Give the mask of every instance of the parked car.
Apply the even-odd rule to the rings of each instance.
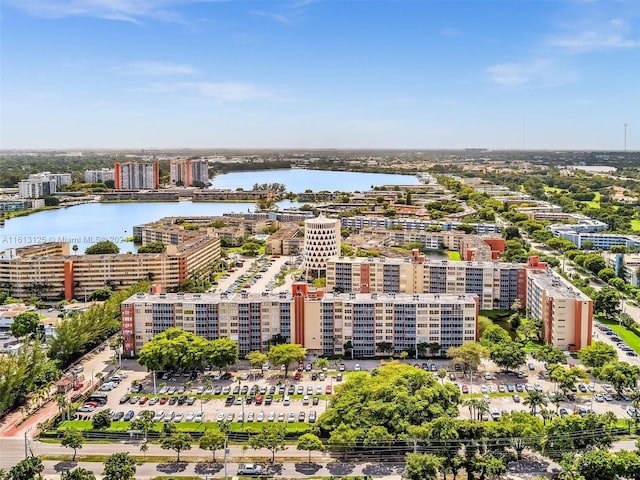
[[[262,474],[262,466],[255,464],[240,464],[238,470],[237,475],[245,475],[258,476]]]

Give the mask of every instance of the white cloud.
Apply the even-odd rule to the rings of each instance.
[[[584,53],[593,51],[615,49],[625,49],[636,48],[640,46],[640,41],[631,37],[631,29],[629,25],[625,20],[618,18],[614,18],[607,21],[592,25],[588,28],[574,31],[564,35],[557,35],[550,38],[547,43],[551,46],[561,48],[574,53]]]
[[[238,82],[193,82],[159,83],[151,83],[136,89],[136,91],[148,93],[152,93],[167,94],[180,92],[195,93],[208,99],[225,102],[238,102],[261,99],[274,99],[278,98],[273,92],[254,84]]]
[[[196,82],[192,83],[184,83],[183,86],[194,89],[205,97],[223,101],[241,101],[264,98],[269,98],[274,97],[272,93],[257,86],[252,84],[233,82]]]
[[[193,67],[189,65],[170,62],[154,61],[141,61],[137,62],[131,62],[116,68],[116,70],[123,73],[136,75],[155,76],[190,75],[196,73],[196,71]]]
[[[181,5],[197,3],[223,1],[225,0],[4,0],[2,2],[35,16],[51,18],[60,18],[76,16],[93,17],[112,20],[140,23],[145,18],[153,18],[166,21],[181,21],[174,9]]]
[[[517,63],[505,63],[492,66],[487,69],[487,72],[494,83],[504,86],[524,86],[547,87],[562,85],[575,80],[575,74],[571,73],[560,66],[554,61],[550,59],[536,59],[529,62]]]
[[[250,13],[253,15],[262,17],[269,18],[279,23],[286,24],[290,23],[290,19],[285,15],[277,13],[260,10],[252,10]]]

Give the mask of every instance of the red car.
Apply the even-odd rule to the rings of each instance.
[[[332,394],[332,387],[331,385],[327,385],[325,389],[325,393],[328,394]]]
[[[145,396],[146,397],[142,397],[139,401],[139,404],[142,405],[146,403],[149,399],[149,398]]]
[[[263,396],[262,394],[258,394],[255,398],[255,405],[261,405],[263,402]]]
[[[159,401],[160,404],[163,405],[167,403],[169,399],[167,398],[169,397],[162,397]]]
[[[76,389],[76,391],[81,389],[82,387],[83,389],[83,383],[76,383],[73,388],[75,391]]]

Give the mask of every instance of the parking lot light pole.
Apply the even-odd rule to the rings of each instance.
[[[224,446],[224,476],[225,480],[227,479],[227,451],[228,451],[227,447],[227,443],[228,435],[225,439]]]

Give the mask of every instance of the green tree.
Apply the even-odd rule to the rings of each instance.
[[[606,286],[595,292],[592,297],[594,313],[602,313],[607,319],[612,319],[618,315],[621,309],[619,292],[614,288]]]
[[[523,402],[524,405],[528,405],[531,411],[531,413],[534,417],[537,414],[539,407],[546,406],[548,403],[547,399],[544,397],[542,393],[537,390],[533,390],[528,392],[526,397]]]
[[[405,475],[408,480],[438,480],[438,473],[442,462],[440,458],[430,454],[408,453],[406,457]]]
[[[601,367],[613,360],[617,359],[617,354],[616,349],[612,346],[603,342],[595,341],[589,346],[583,347],[578,353],[578,358],[581,360],[583,364],[589,367]]]
[[[26,480],[43,479],[41,474],[44,469],[42,462],[38,457],[30,456],[20,461],[9,470],[9,480]]]
[[[344,453],[344,457],[346,460],[346,453],[355,447],[357,439],[357,434],[355,430],[343,423],[340,423],[340,425],[332,431],[327,443],[333,451],[339,451]]]
[[[136,463],[135,459],[125,452],[117,452],[106,458],[103,475],[105,480],[132,480],[136,472]]]
[[[388,430],[384,426],[376,425],[372,425],[366,432],[363,441],[363,446],[371,446],[376,447],[388,445],[391,443],[394,438],[394,436],[388,432]]]
[[[93,291],[88,297],[88,301],[92,302],[95,301],[104,301],[110,298],[113,294],[114,293],[112,289],[108,288],[103,288]]]
[[[316,360],[315,365],[318,370],[321,370],[328,369],[329,365],[329,360],[325,358],[318,358],[320,359]]]
[[[166,249],[164,243],[160,242],[151,242],[144,245],[139,248],[138,249],[138,253],[164,253]]]
[[[624,388],[634,388],[639,378],[640,380],[640,368],[634,365],[630,365],[629,363],[620,361],[613,361],[606,364],[597,371],[596,374],[599,379],[605,382],[611,383],[620,396],[623,392]]]
[[[611,279],[616,277],[616,275],[615,271],[611,268],[605,268],[597,272],[598,277],[605,282],[607,282]]]
[[[463,343],[460,347],[452,347],[447,350],[447,356],[452,359],[453,362],[462,366],[464,371],[471,370],[476,370],[483,360],[489,356],[489,351],[486,347],[476,342],[471,341]]]
[[[149,410],[143,410],[138,418],[130,422],[130,430],[138,430],[144,433],[144,441],[147,441],[148,432],[152,430],[155,423],[153,420],[154,414]]]
[[[91,420],[93,429],[106,429],[111,426],[112,420],[110,410],[104,409],[99,411],[94,414]]]
[[[210,341],[207,350],[207,358],[210,363],[221,370],[238,363],[239,357],[239,351],[237,342],[229,338],[218,338]]]
[[[481,337],[481,341],[484,345],[489,347],[492,345],[504,342],[508,342],[512,340],[508,332],[503,328],[498,325],[490,325],[484,332]]]
[[[73,455],[72,461],[75,461],[77,452],[77,449],[81,449],[84,440],[82,434],[78,430],[70,429],[65,431],[64,435],[61,441],[61,445],[66,448],[72,448],[74,452]]]
[[[85,250],[85,254],[89,255],[106,254],[119,254],[119,248],[114,242],[107,240],[103,241],[95,243],[97,244],[92,245]]]
[[[566,364],[566,357],[563,351],[557,347],[551,344],[546,344],[539,347],[536,351],[536,358],[542,361],[546,362],[550,365],[557,364]]]
[[[215,456],[215,452],[220,449],[224,448],[226,441],[226,435],[222,432],[217,428],[208,429],[203,436],[199,439],[199,448],[206,450],[210,450],[212,453],[212,462],[216,462]]]
[[[606,262],[603,257],[598,254],[590,254],[586,256],[583,264],[584,268],[590,271],[594,274],[598,274],[602,270],[606,268]]]
[[[515,370],[524,365],[526,361],[526,352],[520,345],[510,341],[503,341],[503,342],[492,345],[490,349],[490,358],[496,365],[509,371]]]
[[[36,312],[28,311],[19,314],[15,316],[10,326],[10,330],[13,336],[17,338],[22,338],[28,336],[35,337],[38,331],[40,324],[40,317]]]
[[[588,378],[588,377],[585,371],[578,367],[568,368],[558,364],[553,364],[549,366],[549,374],[550,380],[557,383],[558,387],[562,390],[565,395],[573,388],[579,379],[584,380]]]
[[[264,353],[259,351],[253,351],[249,353],[244,357],[248,360],[251,367],[260,369],[268,360],[268,356]]]
[[[177,455],[176,462],[180,462],[180,452],[190,450],[192,447],[193,439],[190,434],[183,432],[175,432],[169,436],[162,439],[160,445],[162,449],[172,450],[176,451]]]
[[[296,448],[297,450],[308,451],[308,463],[311,463],[311,451],[318,451],[322,452],[325,448],[321,440],[315,435],[310,433],[307,433],[299,437]]]
[[[211,342],[190,332],[186,332],[176,328],[170,328],[155,336],[143,346],[139,353],[138,362],[152,371],[160,371],[168,369],[178,369],[189,370],[203,367],[207,362],[207,356],[211,355]],[[223,339],[232,342],[230,339]]]
[[[577,469],[585,480],[616,480],[618,477],[618,463],[614,454],[608,451],[600,449],[596,450],[587,451],[577,459]]]
[[[285,449],[285,444],[286,426],[279,424],[266,424],[255,434],[249,437],[249,446],[254,449],[265,448],[272,452],[272,457],[271,461],[275,462],[275,453]]]
[[[290,365],[294,362],[298,363],[303,361],[306,357],[306,350],[301,345],[295,344],[283,344],[271,346],[268,354],[269,360],[273,365],[284,365],[285,369],[285,379],[287,376]]]
[[[61,475],[61,480],[96,480],[95,474],[92,471],[79,467],[73,470],[64,471]]]

